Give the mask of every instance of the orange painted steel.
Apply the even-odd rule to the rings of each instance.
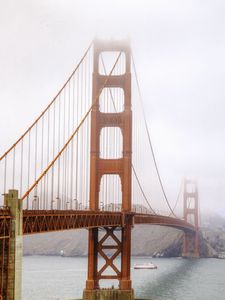
[[[10,212],[8,208],[2,208],[4,209],[0,209],[0,239],[9,238],[10,236],[11,222],[12,216],[11,218]]]
[[[104,212],[98,211],[94,212],[90,211],[60,210],[23,210],[23,232],[25,235],[42,233],[46,232],[67,230],[74,229],[85,229],[103,227],[101,228],[110,227],[118,227],[122,229],[129,222],[132,226],[142,224],[157,225],[170,227],[187,232],[193,233],[197,230],[194,226],[181,219],[159,215],[143,214],[115,212]],[[1,218],[0,220],[0,229],[1,227]]]
[[[88,245],[88,276],[85,289],[91,291],[99,288],[99,280],[106,279],[117,279],[121,290],[132,291],[132,286],[130,276],[131,238],[132,227],[136,224],[149,224],[172,227],[184,231],[184,243],[183,256],[199,256],[198,194],[197,187],[192,191],[188,191],[187,187],[193,181],[185,181],[184,200],[184,220],[173,217],[153,214],[132,212],[131,192],[132,150],[132,121],[131,98],[130,48],[126,41],[103,41],[95,40],[94,45],[92,104],[75,130],[61,149],[46,168],[32,184],[20,199],[25,199],[53,166],[72,140],[90,113],[91,115],[91,141],[90,164],[90,210],[79,211],[71,210],[23,210],[23,234],[27,235],[40,233],[84,228],[89,230]],[[0,298],[7,299],[7,295],[9,251],[12,218],[8,207],[0,208]],[[99,195],[101,178],[107,174],[115,174],[120,177],[122,190],[122,203],[120,212],[113,212],[99,211]],[[102,129],[108,127],[120,127],[123,139],[123,153],[121,158],[112,159],[100,158],[100,134]],[[102,113],[99,108],[99,99],[104,88],[121,88],[124,93],[124,111],[116,113]],[[120,52],[108,76],[99,73],[99,57],[103,51]],[[1,157],[0,162],[16,146],[41,118],[54,102],[63,89],[70,80],[86,56],[91,46],[91,44],[79,64],[57,95],[35,121],[8,151]],[[123,52],[125,56],[125,73],[120,75],[113,75],[114,70]],[[99,270],[98,259],[100,255],[105,261],[103,265]],[[121,257],[120,268],[114,264],[114,259]],[[114,274],[103,274],[109,267],[113,270]],[[106,249],[115,251],[112,256],[108,256]],[[190,215],[195,219],[193,225],[189,221]],[[114,233],[118,228],[120,232],[120,238]],[[104,234],[99,234],[99,228],[104,229]],[[190,201],[194,203],[194,207],[190,207]],[[164,193],[160,177],[159,179]]]
[[[196,230],[195,226],[194,226],[191,224],[182,219],[179,219],[172,217],[160,215],[142,214],[136,214],[134,217],[134,224],[147,224],[163,226],[170,227],[181,230],[185,232],[190,232],[194,233]]]
[[[132,226],[142,224],[157,225],[170,227],[181,230],[185,232],[193,233],[197,231],[196,227],[182,219],[175,218],[161,215],[156,215],[136,213],[111,212],[97,211],[86,211],[64,210],[23,210],[23,232],[25,235],[42,233],[46,232],[67,230],[74,229],[106,227],[118,227],[123,228],[126,224],[130,223]],[[10,237],[11,216],[9,210],[1,210],[0,221],[0,239]]]
[[[183,250],[183,254],[181,254],[185,257],[199,257],[200,253],[199,252],[199,213],[198,194],[198,190],[196,182],[189,180],[185,180],[184,183],[184,205],[183,209],[184,213],[184,220],[189,223],[192,222],[195,229],[195,231],[193,232],[184,232]]]
[[[116,279],[121,278],[121,272],[114,263],[114,260],[121,254],[122,248],[122,244],[119,238],[115,235],[114,231],[116,230],[116,227],[106,227],[104,228],[106,232],[104,236],[98,241],[98,245],[97,250],[98,254],[102,257],[105,262],[101,268],[102,269],[98,270],[97,277],[100,279]],[[112,268],[116,275],[104,275],[104,271],[108,268],[109,265]],[[114,243],[105,244],[110,237]],[[107,252],[111,250],[115,252],[114,253],[113,255]]]
[[[0,298],[5,299],[7,300],[8,288],[8,273],[9,253],[9,247],[11,232],[11,222],[12,218],[10,214],[10,212],[8,208],[1,208],[0,211]]]
[[[22,195],[21,200],[24,200],[30,193],[38,184],[42,179],[54,165],[55,163],[66,149],[83,124],[94,107],[98,102],[98,100],[102,91],[104,87],[106,87],[108,83],[110,80],[111,75],[121,55],[121,51],[115,62],[109,75],[104,78],[103,84],[93,99],[93,103],[92,104],[82,119],[77,127],[71,135],[67,141],[58,153],[46,168],[24,194]]]
[[[131,213],[131,164],[132,142],[132,122],[131,99],[131,85],[130,62],[130,48],[126,41],[103,41],[95,40],[94,45],[93,78],[93,90],[92,101],[93,105],[91,113],[91,143],[90,176],[90,209],[93,211],[99,211],[99,198],[100,184],[102,176],[106,174],[116,174],[120,176],[122,191],[122,212]],[[123,290],[131,290],[130,269],[131,235],[132,218],[128,218],[129,222],[126,222],[122,228],[121,241],[121,247],[118,248],[118,255],[121,254],[121,261],[120,270],[114,271],[115,275],[110,275],[119,280],[119,287]],[[116,159],[100,159],[100,136],[101,130],[106,127],[120,127],[123,139],[123,154],[122,158]],[[98,269],[98,252],[100,243],[98,229],[89,229],[88,267],[88,277],[86,283],[86,290],[94,290],[99,288],[99,280],[102,279],[102,274]],[[99,107],[99,97],[103,89],[103,83],[105,88],[122,88],[124,93],[124,111],[119,113],[101,113]],[[125,53],[125,73],[118,75],[101,75],[99,71],[99,60],[101,53],[106,51],[111,52]],[[112,261],[105,259],[105,269],[111,266]],[[106,229],[106,234],[106,238],[110,229]]]
[[[44,211],[38,210],[23,210],[23,234],[34,234],[46,232],[66,230],[74,229],[87,228],[93,228],[109,226],[122,226],[124,216],[120,213],[106,213],[100,212],[82,211],[78,211],[48,210]]]
[[[126,229],[130,230],[134,225],[143,224],[148,224],[172,227],[183,231],[187,237],[194,237],[198,229],[194,226],[184,220],[166,216],[136,213],[116,212],[92,211],[58,210],[23,210],[23,231],[24,235],[36,234],[48,232],[57,231],[76,229],[88,229],[92,228],[90,232],[95,240],[94,249],[89,249],[95,257],[96,256],[100,255],[104,258],[105,263],[100,270],[96,269],[96,279],[95,284],[98,284],[98,280],[103,279],[117,279],[121,280],[122,276],[122,272],[114,264],[114,259],[120,255],[124,246],[123,239],[126,234]],[[1,260],[1,266],[4,276],[0,277],[0,282],[2,287],[0,294],[7,295],[8,252],[10,239],[11,222],[12,218],[9,209],[0,209],[0,245],[2,245]],[[112,267],[116,274],[117,275],[103,275],[108,266]],[[98,236],[98,228],[102,228],[105,229],[106,233],[99,241]],[[107,256],[104,251],[106,249],[116,250],[112,257]],[[120,239],[115,236],[114,232],[117,228],[121,230],[121,235]],[[114,244],[104,244],[110,236],[115,241]]]
[[[76,72],[84,60],[92,46],[93,42],[91,42],[81,59],[80,61],[67,80],[63,85],[62,87],[51,101],[48,105],[42,112],[35,120],[30,126],[21,136],[0,158],[0,161],[6,157],[18,144],[37,123],[44,115],[53,104],[57,98],[63,90],[73,76]]]

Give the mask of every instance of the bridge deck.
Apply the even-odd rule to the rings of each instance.
[[[97,212],[85,211],[76,211],[72,210],[68,211],[56,211],[58,210],[50,211],[42,211],[24,210],[23,221],[24,219],[23,230],[24,234],[30,234],[53,231],[84,228],[88,228],[110,226],[117,226],[121,227],[124,225],[126,214],[119,212],[107,212],[101,211]],[[151,224],[171,227],[185,231],[195,231],[194,226],[188,223],[183,220],[165,216],[159,215],[141,214],[131,213],[134,217],[134,224]]]
[[[133,224],[148,224],[172,227],[184,231],[196,231],[195,227],[192,224],[188,223],[181,219],[160,215],[137,213],[130,213],[126,214],[121,212],[107,212],[101,211],[97,212],[87,211],[63,210],[23,210],[23,232],[25,235],[56,231],[75,229],[113,226],[123,227],[127,216],[133,216]],[[9,210],[5,210],[0,213],[0,238],[4,236],[8,237],[10,233],[10,220],[11,218]]]

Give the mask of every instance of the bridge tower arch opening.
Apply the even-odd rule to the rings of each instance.
[[[184,196],[183,194],[184,200],[184,208],[183,206],[184,220],[189,223],[193,224],[196,229],[194,232],[189,231],[185,231],[184,233],[183,244],[183,249],[182,256],[185,257],[194,257],[198,258],[200,256],[199,249],[199,206],[198,191],[197,184],[195,181],[187,180],[185,178],[184,185]]]

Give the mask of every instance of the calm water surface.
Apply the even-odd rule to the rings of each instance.
[[[136,297],[143,298],[151,298],[155,300],[225,300],[225,260],[211,259],[188,260],[172,258],[168,259],[164,258],[158,258],[151,259],[147,257],[132,257],[132,264],[147,262],[151,261],[158,266],[158,270],[137,270],[131,269],[133,285],[136,292]],[[23,300],[66,300],[70,299],[81,298],[85,283],[87,271],[87,258],[77,257],[73,258],[42,256],[30,256],[24,257],[23,266]],[[116,288],[116,281],[114,283]]]

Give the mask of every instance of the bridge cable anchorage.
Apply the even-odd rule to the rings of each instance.
[[[134,175],[137,181],[139,187],[144,198],[147,203],[147,204],[153,213],[156,214],[155,210],[154,210],[150,204],[150,203],[146,195],[142,186],[139,178],[136,171],[134,166],[132,162],[132,169],[134,173]],[[111,99],[113,106],[115,112],[118,113],[113,95],[112,90],[113,89],[109,88],[110,99]],[[100,57],[104,71],[105,75],[107,75],[106,67],[101,53],[100,56]],[[117,141],[117,139],[114,140]],[[108,105],[108,100],[107,103]]]
[[[165,190],[160,174],[155,155],[151,139],[150,134],[148,127],[146,118],[143,105],[143,100],[140,87],[139,81],[137,75],[136,66],[134,60],[133,54],[131,54],[132,62],[134,70],[135,77],[139,95],[140,102],[141,104],[144,121],[147,133],[149,143],[153,159],[157,175],[163,194],[165,200],[170,211],[171,211],[171,215],[172,215],[177,218],[178,218],[175,214],[170,204],[167,196]]]
[[[67,80],[62,87],[55,96],[45,109],[43,111],[35,120],[29,127],[14,144],[0,157],[0,161],[4,159],[11,150],[13,150],[17,145],[37,123],[44,115],[52,105],[61,93],[71,79],[78,69],[84,60],[87,55],[93,44],[93,41],[92,41],[85,52],[80,61]]]
[[[120,52],[109,74],[105,80],[102,87],[100,88],[99,92],[96,97],[95,100],[90,107],[84,116],[75,130],[64,145],[59,152],[54,158],[51,162],[46,168],[39,176],[36,180],[30,187],[23,195],[20,200],[24,200],[37,185],[40,181],[48,172],[57,160],[61,155],[67,148],[67,147],[70,143],[81,127],[91,111],[93,107],[97,102],[102,91],[105,87],[106,86],[108,81],[112,74],[122,53],[123,52]]]

